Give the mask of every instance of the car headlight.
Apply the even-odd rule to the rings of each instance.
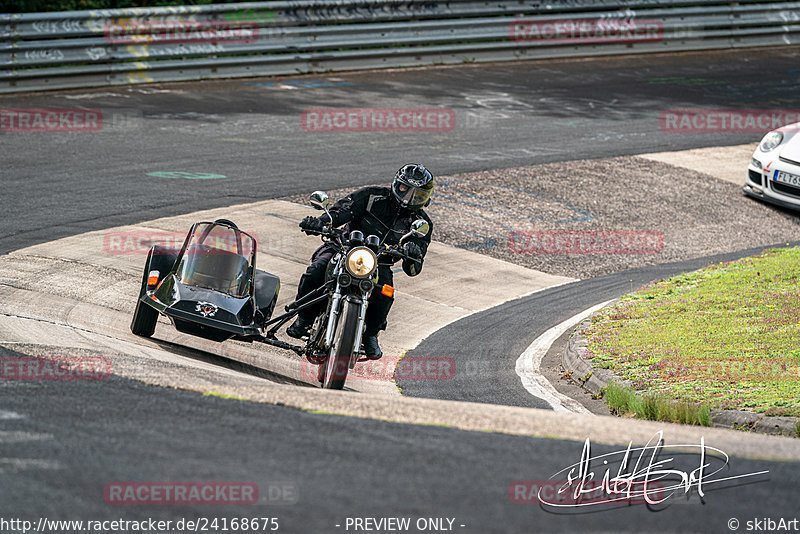
[[[784,138],[783,133],[778,131],[774,131],[765,135],[760,143],[759,147],[762,152],[768,152],[780,145]]]
[[[377,266],[377,258],[374,252],[366,248],[360,247],[352,249],[348,254],[346,261],[346,267],[350,274],[358,278],[367,278],[374,272]]]

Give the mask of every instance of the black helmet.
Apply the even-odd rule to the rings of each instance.
[[[434,179],[432,174],[423,166],[419,164],[407,164],[398,170],[392,184],[392,191],[396,199],[401,206],[413,210],[418,210],[428,205],[434,190]]]

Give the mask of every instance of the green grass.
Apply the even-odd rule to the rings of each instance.
[[[713,265],[699,271],[652,283],[625,297],[615,306],[604,310],[593,318],[591,326],[585,331],[588,340],[587,355],[595,366],[610,369],[632,384],[644,400],[650,392],[668,399],[715,408],[748,410],[771,415],[800,416],[800,248],[788,248],[768,251],[761,255],[723,264]],[[645,401],[641,409],[648,414],[658,410]]]
[[[612,381],[603,391],[603,397],[614,415],[637,417],[635,418],[705,426],[711,426],[711,417],[709,407],[700,404],[675,400],[657,392],[650,392],[640,395],[631,388]]]
[[[204,392],[202,396],[210,396],[215,397],[232,400],[248,401],[248,399],[236,396],[223,394],[215,391],[211,391],[209,392]]]

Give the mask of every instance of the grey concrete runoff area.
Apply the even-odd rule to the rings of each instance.
[[[539,371],[543,355],[586,311],[657,277],[798,241],[800,216],[742,196],[740,188],[760,131],[675,132],[663,126],[663,113],[679,110],[800,110],[796,46],[761,50],[535,62],[123,87],[0,96],[0,109],[99,109],[107,122],[98,132],[1,132],[0,141],[4,233],[0,236],[0,357],[6,362],[90,361],[104,365],[101,380],[0,380],[0,533],[21,531],[6,520],[68,520],[185,521],[164,531],[191,531],[185,520],[220,519],[269,517],[286,532],[713,532],[757,529],[771,521],[795,519],[800,479],[800,440],[717,428],[703,428],[594,415],[556,390]],[[128,327],[149,242],[180,242],[193,221],[225,217],[257,236],[259,267],[281,276],[280,308],[294,297],[298,279],[320,239],[300,234],[297,221],[313,212],[305,198],[319,188],[337,198],[363,185],[387,183],[399,165],[417,159],[436,172],[438,188],[431,207],[435,239],[420,277],[396,276],[396,301],[382,339],[383,360],[356,366],[343,393],[317,389],[312,365],[281,349],[238,342],[212,343],[178,333],[162,318],[152,339],[133,337]],[[650,490],[663,503],[647,503],[641,494],[627,502],[558,507],[548,498],[570,484],[567,466],[601,475],[618,464],[626,447],[652,446],[664,437],[650,470],[673,469]],[[310,132],[301,122],[307,108],[452,109],[457,126],[442,132]],[[170,486],[244,481],[259,488],[259,502],[158,502],[156,496],[123,504],[113,496],[134,484]],[[639,234],[641,249],[593,254],[537,249],[531,236],[570,234]],[[403,358],[452,362],[455,373],[417,380],[397,370]],[[88,530],[45,523],[40,533]],[[125,532],[119,525],[93,529],[99,532]],[[765,64],[777,75],[765,84]]]

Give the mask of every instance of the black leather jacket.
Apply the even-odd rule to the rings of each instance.
[[[333,218],[332,225],[336,227],[346,224],[345,231],[359,230],[366,236],[377,235],[383,244],[395,245],[410,230],[412,222],[421,218],[429,223],[431,231],[424,237],[411,237],[406,241],[416,243],[422,251],[423,259],[431,240],[433,224],[430,218],[423,210],[413,211],[400,207],[396,201],[389,187],[366,187],[350,194],[337,202],[329,210]],[[410,276],[418,275],[422,268],[422,262],[418,263],[403,260],[403,271]],[[379,264],[391,265],[397,260],[384,255]],[[320,218],[326,225],[329,221],[324,213]]]

